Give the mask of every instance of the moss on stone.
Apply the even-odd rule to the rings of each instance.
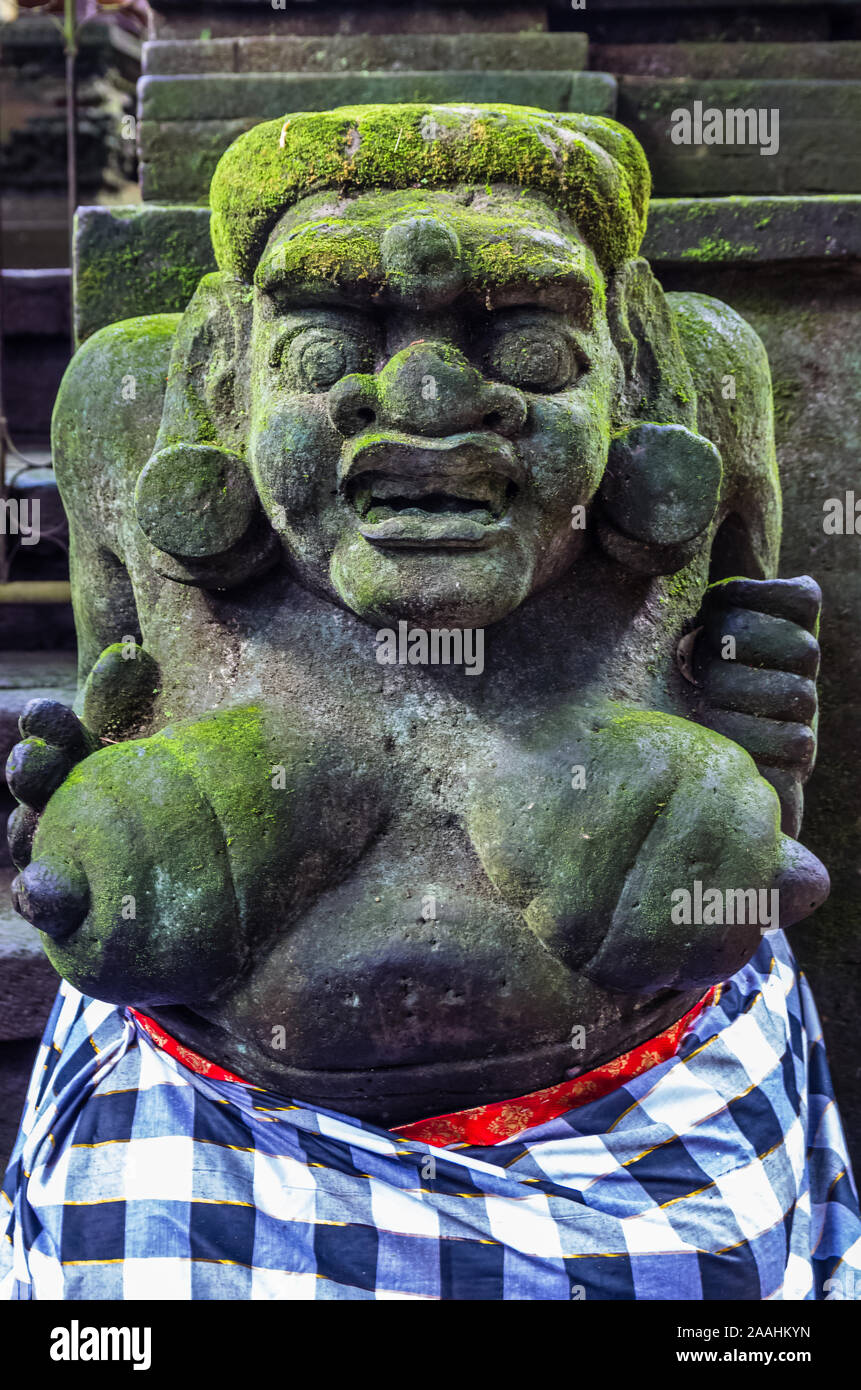
[[[353,283],[370,283],[375,293],[384,284],[397,285],[400,272],[385,255],[384,243],[388,230],[411,219],[429,218],[446,228],[457,245],[459,261],[469,287],[485,297],[489,289],[517,283],[543,283],[568,277],[574,266],[591,281],[596,306],[605,307],[606,283],[593,254],[564,213],[560,216],[547,195],[528,190],[460,184],[446,190],[384,190],[343,198],[333,207],[331,194],[309,195],[277,221],[254,274],[255,283],[269,290],[290,291],[315,282],[346,289]]]
[[[760,249],[754,244],[734,244],[725,238],[703,237],[697,246],[687,248],[681,253],[682,259],[703,262],[721,261],[757,255]]]
[[[327,188],[349,192],[384,188],[441,187],[458,183],[508,183],[541,190],[573,218],[605,267],[635,255],[644,234],[650,183],[645,156],[630,131],[605,118],[549,114],[536,108],[508,106],[443,106],[407,104],[398,106],[357,106],[319,113],[301,113],[259,125],[236,140],[218,164],[211,187],[213,245],[220,266],[248,280],[278,215],[308,193]]]

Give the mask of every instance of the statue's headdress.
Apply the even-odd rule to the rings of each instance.
[[[259,125],[238,138],[220,160],[211,183],[212,240],[219,267],[249,282],[272,228],[283,213],[306,195],[334,188],[346,194],[382,189],[430,188],[468,183],[508,183],[544,192],[572,218],[605,270],[636,256],[644,234],[650,189],[649,169],[643,151],[630,131],[610,119],[580,115],[556,115],[539,109],[506,105],[433,105],[425,103],[393,106],[355,106],[319,113],[304,112]]]

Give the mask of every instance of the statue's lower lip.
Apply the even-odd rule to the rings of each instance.
[[[436,515],[423,518],[414,516],[392,517],[377,523],[360,522],[358,531],[369,543],[387,547],[473,549],[485,548],[495,542],[503,529],[499,523],[487,524],[463,516],[453,515]]]

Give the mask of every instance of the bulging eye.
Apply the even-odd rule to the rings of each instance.
[[[286,373],[298,390],[313,392],[326,391],[345,375],[369,369],[373,364],[373,346],[351,331],[341,328],[314,326],[293,335],[277,344],[272,356],[272,365]]]
[[[530,325],[501,331],[494,335],[484,354],[485,370],[494,378],[523,389],[541,392],[555,392],[572,383],[584,370],[581,357],[571,337],[559,328],[542,325]]]

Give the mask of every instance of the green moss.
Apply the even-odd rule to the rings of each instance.
[[[596,305],[605,307],[605,280],[589,248],[573,234],[567,234],[545,196],[528,190],[492,189],[489,196],[478,192],[474,185],[458,185],[444,191],[384,190],[346,198],[333,210],[330,194],[309,195],[277,222],[255,272],[255,283],[268,290],[293,290],[316,281],[338,287],[357,281],[370,282],[374,288],[400,279],[397,264],[384,254],[384,242],[390,227],[428,217],[444,225],[459,248],[459,259],[469,287],[484,295],[490,286],[569,277],[574,263],[591,280]]]
[[[188,260],[189,250],[194,255],[196,248],[189,248],[188,236],[172,230],[155,249],[144,239],[113,239],[109,245],[91,249],[76,275],[76,301],[86,306],[86,318],[91,319],[96,313],[104,321],[115,316],[114,305],[119,310],[128,285],[134,286],[136,304],[146,311],[150,305],[156,311],[167,303],[183,307],[191,298],[203,274],[200,258]]]
[[[277,271],[279,285],[288,290],[296,284],[317,279],[324,280],[336,286],[346,286],[357,281],[366,281],[382,270],[379,243],[358,229],[342,224],[338,226],[312,221],[292,230],[289,239],[280,239],[261,263],[260,269],[268,276]]]
[[[219,162],[211,185],[212,237],[219,266],[249,279],[278,214],[309,193],[326,187],[348,192],[385,188],[440,187],[457,183],[509,183],[541,190],[574,219],[604,265],[615,264],[636,254],[644,231],[650,181],[645,158],[633,135],[614,122],[597,117],[553,116],[537,109],[503,105],[457,107],[410,105],[349,107],[323,113],[301,113],[258,126],[235,141]]]
[[[687,248],[681,253],[682,259],[704,262],[722,261],[741,258],[745,256],[755,256],[760,249],[754,244],[735,244],[724,238],[703,237],[697,246]]]

